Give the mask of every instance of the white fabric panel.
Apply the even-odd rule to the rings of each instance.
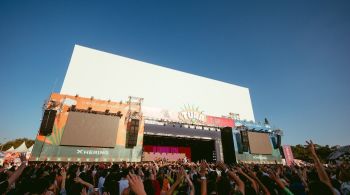
[[[164,109],[177,112],[183,110],[184,106],[194,106],[208,115],[218,116],[227,115],[233,113],[239,114],[241,119],[254,120],[252,105],[248,88],[242,87],[171,69],[123,57],[76,45],[69,65],[61,91],[62,94],[77,95],[84,97],[89,97],[93,96],[98,99],[110,99],[114,101],[126,101],[129,95],[144,98],[143,106]]]

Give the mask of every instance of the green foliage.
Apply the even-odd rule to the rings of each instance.
[[[312,162],[312,160],[309,152],[306,146],[304,146],[299,144],[295,146],[290,147],[292,148],[293,155],[295,159],[299,159],[308,162]],[[318,145],[316,145],[316,152],[321,161],[321,162],[325,163],[327,162],[327,158],[330,154],[331,153],[336,150],[336,147],[334,146],[330,148],[329,145],[324,146]]]
[[[308,151],[307,148],[302,145],[299,144],[295,146],[291,146],[294,158],[297,159],[303,160],[304,161],[311,162],[311,160],[312,160]]]
[[[0,147],[2,147],[2,150],[5,151],[12,147],[12,145],[15,149],[16,148],[22,144],[24,140],[25,142],[27,147],[31,147],[34,143],[34,140],[33,140],[26,138],[17,138],[19,139],[12,140],[5,143],[4,143],[3,147],[2,144]]]

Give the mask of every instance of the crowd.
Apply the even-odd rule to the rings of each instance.
[[[18,167],[0,167],[0,194],[45,194],[77,195],[81,194],[98,195],[158,195],[187,194],[194,195],[217,194],[221,195],[242,194],[313,194],[337,194],[350,195],[350,168],[349,164],[323,166],[317,155],[313,144],[310,140],[308,147],[314,163],[310,165],[300,166],[295,165],[289,167],[276,164],[272,165],[242,164],[228,165],[221,162],[217,163],[197,162],[153,162],[106,164],[75,164],[49,163],[45,162],[24,164]]]

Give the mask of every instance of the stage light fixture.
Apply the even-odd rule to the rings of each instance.
[[[88,107],[88,112],[90,113],[92,111],[92,107]]]
[[[119,110],[116,115],[119,117],[122,117],[123,115]]]
[[[110,111],[109,109],[106,109],[105,112],[106,115],[108,115]]]
[[[70,109],[71,111],[75,111],[76,109],[76,105],[72,105]]]

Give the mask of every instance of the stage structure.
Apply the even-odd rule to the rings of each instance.
[[[32,161],[81,161],[85,162],[124,161],[139,161],[141,157],[144,125],[141,109],[142,99],[131,97],[126,101],[115,102],[110,100],[100,100],[93,97],[87,98],[75,96],[52,93],[44,108],[44,113],[40,128],[36,139],[31,158]]]
[[[60,93],[52,94],[45,108],[43,119],[33,152],[32,160],[67,161],[142,161],[148,161],[158,159],[167,159],[171,161],[184,158],[194,161],[205,159],[209,161],[216,161],[223,160],[228,163],[235,163],[239,161],[261,163],[273,163],[281,161],[281,156],[278,150],[282,136],[269,125],[255,122],[250,96],[248,88],[206,78],[96,50],[76,45]]]

